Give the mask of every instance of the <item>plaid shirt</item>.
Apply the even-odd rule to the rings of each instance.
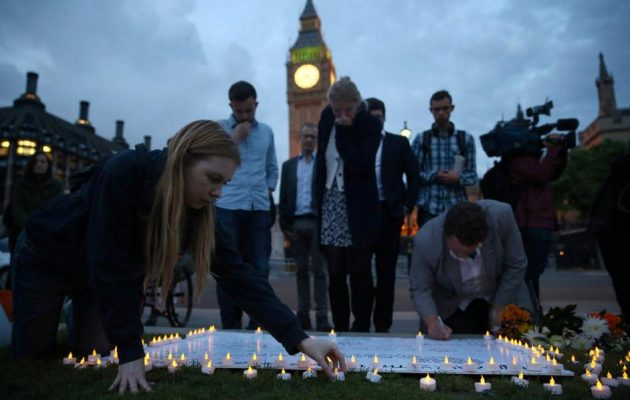
[[[424,161],[423,140],[423,134],[419,133],[412,142],[412,149],[418,160],[420,168],[420,182],[421,186],[417,202],[418,207],[431,214],[437,215],[445,211],[455,204],[467,200],[465,186],[471,186],[478,183],[478,177],[476,171],[476,159],[474,138],[469,134],[465,133],[466,145],[465,165],[460,177],[459,185],[449,185],[435,181],[438,171],[447,171],[453,169],[454,158],[459,152],[456,134],[452,134],[447,136],[433,135],[430,142],[431,150]]]

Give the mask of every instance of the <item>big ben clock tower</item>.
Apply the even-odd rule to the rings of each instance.
[[[300,17],[301,28],[297,40],[290,50],[289,59],[287,63],[287,99],[289,107],[289,132],[290,158],[300,153],[299,136],[299,131],[302,124],[307,122],[318,123],[321,111],[327,104],[326,96],[329,88],[335,80],[335,68],[333,64],[331,54],[324,41],[320,30],[321,22],[315,10],[312,0],[307,0],[304,10]]]

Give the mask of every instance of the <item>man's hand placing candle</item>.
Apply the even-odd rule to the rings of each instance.
[[[311,338],[307,338],[298,345],[298,350],[307,355],[321,366],[322,369],[329,377],[334,378],[334,367],[339,368],[339,371],[346,372],[346,365],[344,357],[335,344],[327,341],[319,341]],[[331,366],[327,361],[327,357],[328,358],[333,361]]]
[[[109,388],[110,391],[118,388],[118,392],[120,395],[124,394],[128,386],[131,393],[138,393],[138,388],[139,386],[150,392],[151,388],[145,377],[144,359],[141,358],[124,364],[119,365],[118,373],[113,383]]]
[[[428,331],[428,336],[433,339],[442,340],[447,340],[451,338],[452,332],[451,328],[444,324],[439,316],[431,315],[424,318],[424,322],[427,327]]]

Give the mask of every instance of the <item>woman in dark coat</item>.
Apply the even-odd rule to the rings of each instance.
[[[344,77],[331,86],[328,95],[329,104],[322,112],[318,127],[317,190],[318,217],[320,224],[321,244],[328,263],[330,301],[333,320],[336,330],[345,331],[349,330],[350,304],[354,317],[352,330],[365,332],[370,330],[374,293],[371,271],[371,249],[378,237],[379,219],[380,214],[375,171],[375,158],[380,140],[381,124],[379,120],[368,113],[355,84],[348,77]],[[350,274],[351,301],[346,281]]]
[[[292,354],[301,351],[319,363],[332,376],[331,367],[324,361],[328,355],[345,370],[343,357],[334,345],[309,338],[302,330],[294,314],[278,299],[267,281],[241,260],[213,219],[213,205],[226,182],[230,180],[240,161],[238,150],[231,139],[216,122],[195,121],[182,128],[169,143],[168,151],[131,150],[120,152],[99,167],[77,191],[54,200],[32,217],[16,247],[14,291],[15,322],[13,330],[13,353],[18,358],[43,356],[54,348],[59,314],[64,296],[69,295],[73,300],[73,330],[70,334],[73,350],[80,355],[88,353],[92,347],[104,354],[117,345],[120,362],[118,374],[110,389],[138,391],[138,386],[150,391],[143,364],[144,351],[141,341],[143,330],[141,321],[143,290],[152,282],[161,282],[162,287],[171,287],[174,266],[180,253],[186,250],[193,255],[196,280],[196,294],[200,293],[209,272],[235,302],[258,321]]]

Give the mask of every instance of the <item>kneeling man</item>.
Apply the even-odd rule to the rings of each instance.
[[[511,208],[508,204],[490,200],[481,200],[475,203],[469,202],[458,203],[445,213],[427,223],[415,237],[410,274],[410,292],[413,303],[421,319],[421,328],[427,332],[430,338],[448,340],[452,333],[483,333],[500,325],[499,314],[505,305],[513,303],[532,310],[531,301],[524,279],[527,266],[527,261],[518,227]]]

